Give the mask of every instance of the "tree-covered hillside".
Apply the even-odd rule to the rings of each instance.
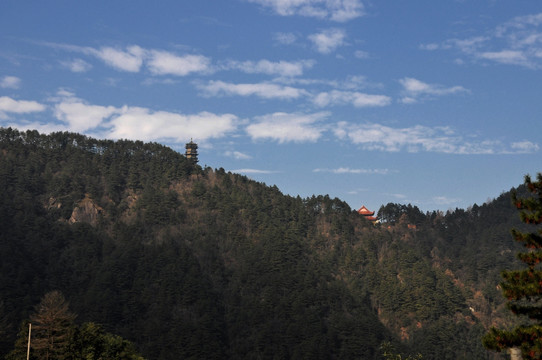
[[[40,134],[0,128],[0,332],[0,355],[11,351],[21,324],[26,321],[44,294],[57,289],[66,297],[79,323],[92,322],[133,342],[145,359],[248,359],[255,358],[306,359],[381,359],[380,345],[390,340],[400,352],[422,354],[424,359],[484,359],[492,355],[481,347],[480,337],[490,325],[510,322],[501,311],[503,301],[497,288],[500,270],[514,265],[514,246],[508,230],[519,223],[506,193],[490,203],[464,210],[424,214],[411,205],[388,204],[379,210],[380,224],[373,225],[340,200],[320,195],[305,199],[286,196],[277,189],[239,175],[194,165],[177,152],[156,143],[97,140],[73,133]]]

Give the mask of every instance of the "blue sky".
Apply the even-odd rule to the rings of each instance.
[[[523,182],[523,176],[541,171],[542,99],[542,4],[536,0],[414,0],[212,0],[158,1],[38,1],[4,0],[0,5],[0,126],[43,131],[73,131],[99,138],[157,141],[184,153],[184,144],[192,138],[199,144],[200,164],[243,174],[294,195],[328,194],[346,201],[355,209],[365,205],[374,211],[387,202],[410,203],[425,211],[465,208],[475,203],[480,204]]]

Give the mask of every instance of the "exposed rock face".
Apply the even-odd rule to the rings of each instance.
[[[45,206],[46,209],[49,210],[56,209],[60,209],[62,205],[60,201],[54,197],[50,197],[47,204]]]
[[[69,223],[83,222],[88,223],[93,226],[97,224],[99,217],[103,210],[100,206],[98,206],[87,194],[84,199],[80,201],[74,209],[69,220]]]

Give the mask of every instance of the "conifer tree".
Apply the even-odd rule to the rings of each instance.
[[[53,291],[44,295],[40,303],[36,308],[36,312],[29,318],[32,325],[32,337],[31,346],[35,353],[39,359],[62,359],[70,341],[71,331],[73,330],[75,315],[69,311],[69,305],[62,294],[58,291]]]
[[[484,346],[491,350],[502,351],[511,348],[519,348],[524,359],[542,359],[542,225],[542,173],[538,173],[537,179],[534,183],[529,176],[525,176],[525,185],[531,196],[527,198],[519,198],[513,192],[513,202],[520,212],[521,221],[535,227],[533,232],[522,232],[516,229],[512,230],[513,238],[524,246],[527,250],[518,254],[519,259],[527,267],[521,270],[503,271],[502,275],[504,280],[501,285],[504,296],[508,299],[508,306],[511,311],[525,320],[518,326],[511,330],[505,330],[493,328],[486,334],[483,340]]]

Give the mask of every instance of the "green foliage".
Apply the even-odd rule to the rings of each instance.
[[[119,336],[106,333],[102,327],[94,323],[85,323],[76,329],[69,345],[69,359],[91,360],[108,359],[131,360],[144,360],[136,351],[133,344]]]
[[[27,358],[27,352],[29,329],[29,321],[25,321],[21,324],[13,349],[5,356],[5,360],[23,360]],[[36,359],[31,348],[31,359]]]
[[[69,306],[64,297],[59,291],[53,291],[44,295],[44,296],[35,310],[35,313],[31,315],[30,320],[32,327],[32,347],[34,355],[40,359],[62,359],[67,357],[66,350],[69,344],[74,325],[75,315],[68,310]]]
[[[36,312],[30,316],[30,321],[23,322],[13,350],[6,356],[6,360],[22,360],[27,358],[28,342],[30,336],[30,359],[61,359],[84,360],[114,359],[133,360],[144,360],[137,353],[132,343],[118,336],[106,333],[101,326],[93,323],[86,323],[79,327],[73,322],[76,316],[69,311],[67,302],[59,291],[53,291],[44,295],[39,305],[36,306]]]
[[[389,342],[383,342],[380,347],[381,352],[383,357],[387,360],[420,360],[424,357],[420,354],[412,355],[408,355],[408,356],[404,358],[401,354],[396,353],[395,347]]]
[[[500,284],[504,295],[509,301],[508,307],[515,314],[529,319],[512,330],[505,330],[494,328],[484,337],[484,345],[490,349],[500,351],[510,348],[520,348],[524,359],[539,359],[542,355],[542,270],[539,265],[542,259],[542,204],[542,172],[537,175],[537,181],[533,182],[529,176],[525,176],[525,185],[532,196],[525,198],[519,198],[514,193],[513,202],[520,211],[520,217],[522,222],[536,227],[533,232],[523,232],[516,229],[512,230],[513,238],[528,250],[518,254],[518,259],[526,265],[526,269],[518,270],[507,270],[502,273],[504,281]]]
[[[394,224],[400,221],[401,217],[405,216],[409,223],[418,225],[424,222],[426,219],[425,215],[421,212],[417,206],[412,206],[411,204],[405,205],[401,204],[389,203],[386,205],[382,205],[378,212],[378,217],[382,222]]]

